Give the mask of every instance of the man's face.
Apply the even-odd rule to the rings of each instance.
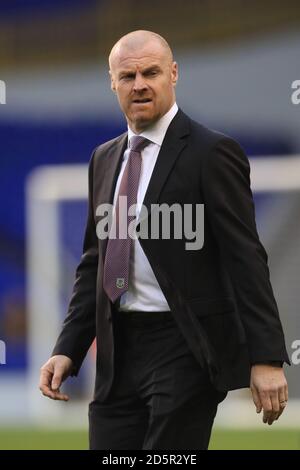
[[[176,84],[178,75],[176,63],[171,61],[170,57],[162,46],[155,41],[149,43],[140,50],[129,50],[124,48],[117,52],[112,59],[110,72],[111,76],[111,88],[117,95],[121,109],[123,111],[132,130],[136,132],[141,132],[155,122],[167,112],[171,107],[175,100],[175,93],[174,88]]]

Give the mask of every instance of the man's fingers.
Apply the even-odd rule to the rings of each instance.
[[[49,369],[45,367],[41,369],[39,388],[43,395],[54,400],[68,401],[69,397],[65,394],[61,393],[59,389],[60,385],[61,385],[63,372],[61,368],[54,372]]]
[[[262,404],[257,391],[254,387],[251,390],[254,404],[255,404],[257,414],[258,413],[260,413],[262,409]]]
[[[284,386],[284,390],[285,400],[287,403],[288,399],[288,385],[286,384]]]
[[[287,403],[286,399],[286,391],[284,387],[278,391],[274,390],[267,393],[267,392],[261,394],[261,399],[264,411],[263,422],[272,425],[274,421],[280,417],[284,410]]]
[[[61,393],[59,389],[62,383],[63,379],[64,372],[64,368],[60,367],[56,367],[55,370],[52,380],[51,385],[51,397],[52,399],[57,400],[68,401],[69,397],[65,394]]]
[[[288,399],[288,387],[286,383],[285,385],[281,391],[279,393],[279,397],[280,411],[277,418],[278,419],[281,415],[285,409],[286,405],[287,407]]]
[[[51,388],[55,391],[60,389],[59,388],[61,385],[63,377],[63,372],[65,371],[61,368],[56,368],[56,369],[53,376],[51,384]]]
[[[53,375],[51,371],[47,369],[41,369],[40,380],[39,386],[40,390],[43,394],[50,392],[50,386],[52,378],[52,374]]]
[[[276,420],[280,417],[284,410],[287,404],[288,396],[287,386],[286,386],[281,389],[280,390],[278,396],[279,394],[279,405],[280,409],[277,417]]]
[[[281,408],[277,415],[276,419],[277,421],[283,412],[284,410],[284,407],[281,407]]]
[[[59,391],[53,391],[49,389],[48,390],[42,391],[43,395],[54,400],[68,401],[69,399],[69,397],[67,395],[63,394]]]
[[[252,366],[251,373],[251,389],[253,394],[253,398],[256,405],[260,402],[263,409],[263,422],[271,425],[274,421],[280,417],[286,405],[288,397],[288,389],[286,380],[282,368],[273,366],[266,364],[257,364]]]
[[[270,425],[274,422],[273,421],[278,419],[281,410],[280,405],[280,403],[278,391],[276,390],[277,391],[270,392],[270,397],[272,405],[272,412],[271,416],[268,421],[269,426]]]
[[[264,411],[263,416],[263,421],[266,425],[267,424],[271,425],[273,423],[274,419],[273,412],[271,411]]]
[[[52,391],[51,394],[50,398],[54,399],[52,400],[68,401],[69,399],[68,395],[62,393],[58,390],[59,391]]]
[[[48,397],[54,400],[60,400],[67,401],[70,399],[67,395],[60,392],[59,389],[55,390],[54,391],[50,385],[49,387],[49,382],[51,382],[51,378],[52,374],[50,374],[50,380],[48,374],[44,374],[44,379],[41,378],[40,385],[40,390],[44,396]]]
[[[270,419],[272,415],[272,403],[269,394],[265,393],[266,392],[261,392],[259,396],[262,404],[263,412],[263,422],[265,423],[269,422]]]

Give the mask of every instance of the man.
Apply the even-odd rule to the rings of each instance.
[[[267,256],[256,231],[254,208],[250,185],[248,161],[238,144],[229,137],[208,129],[193,121],[177,108],[174,91],[179,73],[168,43],[160,36],[148,31],[135,31],[121,38],[112,49],[109,59],[111,86],[127,119],[129,132],[98,147],[93,154],[89,168],[89,211],[82,258],[78,268],[68,315],[51,357],[41,370],[40,388],[43,394],[53,399],[69,400],[60,390],[61,382],[70,375],[76,375],[95,335],[97,339],[97,369],[94,400],[90,405],[90,448],[95,449],[207,449],[218,404],[230,390],[250,386],[257,413],[263,410],[263,422],[271,424],[281,415],[288,400],[287,386],[282,367],[283,362],[289,362],[278,312],[269,279]],[[121,197],[126,197],[131,204],[135,204],[136,230],[141,232],[154,216],[151,211],[154,204],[204,204],[204,244],[201,249],[187,251],[185,238],[141,237],[137,239],[116,237],[103,240],[99,233],[99,222],[103,221],[99,209],[103,204],[114,203],[114,227],[118,228],[118,217],[121,211]],[[125,214],[126,227],[133,218]],[[142,212],[142,204],[148,210],[146,216]]]

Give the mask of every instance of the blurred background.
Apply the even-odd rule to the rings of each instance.
[[[292,102],[292,83],[300,78],[300,0],[184,0],[149,1],[143,0],[0,0],[0,79],[6,83],[6,103],[0,105],[0,448],[87,448],[87,404],[93,394],[94,354],[93,347],[78,379],[72,379],[65,385],[72,398],[69,404],[53,403],[40,396],[38,389],[39,368],[49,356],[66,310],[74,278],[74,271],[80,257],[86,213],[87,163],[94,148],[101,143],[120,134],[127,128],[115,97],[111,92],[107,64],[107,56],[113,44],[123,35],[135,29],[153,30],[165,37],[173,48],[180,75],[177,91],[177,103],[187,114],[206,125],[231,135],[239,141],[251,159],[252,181],[255,196],[258,230],[269,255],[272,282],[285,330],[288,350],[294,364],[286,370],[290,388],[290,402],[284,416],[270,429],[263,426],[246,391],[233,392],[220,409],[210,448],[300,448],[300,322],[299,318],[300,236],[300,106]]]

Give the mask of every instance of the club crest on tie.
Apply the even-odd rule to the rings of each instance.
[[[125,278],[117,278],[116,281],[116,287],[119,288],[123,288],[125,285]]]

